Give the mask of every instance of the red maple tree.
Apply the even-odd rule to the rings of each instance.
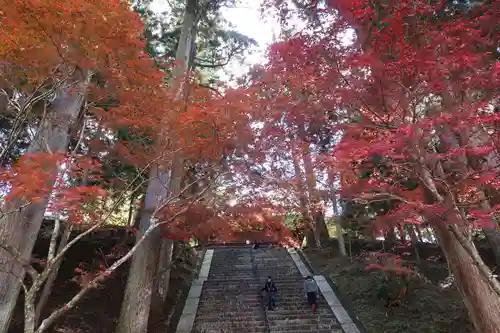
[[[499,13],[498,0],[477,5],[466,12],[451,16],[449,4],[420,1],[402,1],[386,2],[360,1],[331,1],[326,9],[302,8],[310,19],[315,32],[305,31],[271,47],[266,73],[260,77],[261,95],[266,96],[268,112],[287,113],[298,112],[310,127],[311,119],[323,117],[325,131],[337,136],[336,142],[325,155],[323,167],[331,173],[341,173],[343,180],[342,195],[347,199],[366,204],[383,201],[395,202],[390,212],[378,218],[384,223],[419,223],[423,219],[435,229],[454,273],[457,284],[475,326],[481,332],[500,332],[500,323],[495,313],[500,310],[500,285],[482,261],[469,237],[470,227],[497,228],[500,161],[497,126],[500,116],[496,111],[499,95],[498,34],[494,23]],[[346,36],[353,27],[357,32],[356,43],[346,43]],[[293,120],[285,119],[286,125],[292,128]],[[285,3],[280,1],[277,6],[282,10]]]

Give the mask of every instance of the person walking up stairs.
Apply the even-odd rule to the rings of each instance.
[[[276,305],[277,289],[275,283],[270,275],[268,278],[265,285],[261,290],[261,291],[265,291],[267,294],[268,306],[268,310],[274,310],[276,307]]]
[[[311,277],[313,276],[307,276],[304,282],[304,286],[305,296],[308,302],[312,309],[313,314],[316,310],[317,304],[317,299],[318,287],[316,281]]]

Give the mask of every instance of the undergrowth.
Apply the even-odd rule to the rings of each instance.
[[[367,264],[359,258],[352,259],[337,257],[331,257],[331,251],[326,250],[320,251],[305,250],[305,252],[317,272],[331,278],[336,284],[344,298],[348,300],[352,309],[364,325],[369,333],[473,333],[473,328],[459,294],[453,284],[447,287],[442,287],[440,283],[443,276],[447,276],[447,268],[443,264],[421,261],[422,270],[417,266],[413,265],[413,269],[420,274],[414,274],[410,282],[402,284],[399,277],[378,269],[366,270]],[[403,285],[408,290],[403,299],[395,305],[388,306],[387,295],[404,295],[400,291]]]

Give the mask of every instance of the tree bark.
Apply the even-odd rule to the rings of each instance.
[[[448,126],[442,126],[438,131],[440,140],[443,144],[436,149],[441,152],[445,152],[449,148],[457,148],[470,146],[475,147],[481,147],[491,145],[491,138],[486,131],[478,126],[474,127],[471,131],[467,130],[458,133]],[[475,156],[471,156],[465,153],[457,158],[457,161],[461,172],[465,174],[471,169],[478,171],[484,170],[499,169],[500,161],[497,151],[493,150],[488,154],[480,159]],[[493,220],[491,227],[482,229],[485,236],[490,245],[495,256],[497,265],[500,265],[500,233],[497,222]],[[479,194],[481,201],[481,208],[486,212],[491,212],[490,204],[484,192],[485,188],[481,187],[479,190]],[[451,109],[454,103],[452,98],[449,94],[443,93],[442,97],[447,109]]]
[[[69,140],[69,130],[75,121],[82,108],[89,78],[84,72],[77,69],[71,79],[75,84],[77,92],[71,92],[75,88],[66,85],[58,90],[57,96],[52,103],[52,108],[49,115],[43,121],[38,132],[26,153],[33,154],[46,153],[48,148],[53,152],[67,152]],[[29,261],[44,215],[50,193],[38,203],[28,203],[21,199],[16,199],[3,203],[2,211],[7,213],[0,218],[0,242],[15,246],[24,260]],[[0,249],[0,266],[2,270],[0,274],[0,333],[7,333],[12,315],[21,287],[17,279],[24,277],[24,270],[11,262],[11,255]],[[53,185],[57,177],[58,171],[58,165],[52,165],[51,179],[46,180]],[[12,274],[3,273],[6,271]]]
[[[447,229],[446,225],[439,223],[435,223],[435,229],[452,271],[454,275],[457,287],[468,310],[474,325],[478,333],[500,333],[500,299],[490,286],[474,261],[452,233]]]
[[[482,230],[495,256],[497,267],[500,265],[500,233],[497,228],[493,227],[494,228],[483,228]]]
[[[416,233],[417,237],[417,241],[420,243],[423,243],[423,237],[421,229],[419,225],[416,225],[415,228]]]
[[[410,236],[411,244],[414,250],[417,262],[420,263],[420,256],[419,252],[418,247],[419,242],[416,230],[417,230],[418,226],[411,224],[409,226],[408,224],[407,230]]]
[[[157,227],[149,237],[145,239],[141,245],[134,254],[132,258],[118,325],[117,330],[118,333],[146,333],[147,331],[153,287],[153,283],[157,264],[157,259],[160,248],[160,231]],[[152,215],[166,195],[166,190],[164,184],[166,173],[159,171],[157,166],[150,168],[149,177],[149,181],[143,208],[141,212],[139,229],[140,229],[139,239],[154,222]]]
[[[317,182],[314,167],[312,161],[308,144],[304,144],[307,148],[302,154],[304,164],[305,174],[306,181],[309,194],[309,205],[314,224],[315,235],[319,248],[329,240],[328,230],[325,222],[323,209],[320,204],[321,199],[317,189]]]
[[[397,238],[394,229],[395,228],[391,225],[387,227],[387,228],[385,236],[385,242],[392,246],[397,242]]]
[[[303,219],[306,223],[306,233],[305,231],[307,247],[309,248],[313,248],[317,247],[317,242],[315,234],[313,228],[312,223],[312,219],[308,207],[307,202],[307,198],[304,184],[302,171],[300,167],[299,156],[295,149],[292,146],[292,159],[294,167],[295,176],[295,180],[297,184],[299,200],[299,205],[301,214]]]
[[[134,255],[132,261],[119,321],[117,328],[117,333],[146,333],[154,290],[154,281],[155,273],[159,271],[158,267],[169,267],[172,259],[172,252],[164,254],[161,263],[158,259],[159,250],[163,247],[159,229],[146,240]],[[176,196],[180,191],[181,182],[183,173],[183,161],[181,153],[174,153],[168,182],[166,172],[161,170],[157,162],[151,168],[146,194],[145,207],[141,215],[140,229],[142,234],[152,223],[152,213],[169,196]],[[189,59],[196,35],[198,1],[194,0],[186,0],[186,4],[183,23],[176,53],[177,64],[173,71],[173,88],[178,89],[177,97],[182,98],[183,87],[181,81],[188,70]],[[164,294],[168,294],[168,281],[165,287]],[[166,250],[170,246],[167,242],[163,244]],[[176,141],[173,148],[179,148]],[[167,189],[165,184],[169,184]],[[169,270],[164,275],[169,274]]]
[[[399,224],[398,223],[397,228],[398,232],[401,243],[405,244],[406,242],[406,236],[403,225]]]
[[[170,279],[174,244],[174,240],[166,239],[161,242],[160,252],[157,267],[157,271],[155,285],[152,302],[152,312],[156,315],[160,315],[163,310],[166,299],[167,299]]]
[[[336,194],[334,193],[332,197],[332,202],[334,215],[334,219],[336,226],[336,235],[338,243],[339,251],[339,255],[342,256],[347,256],[347,252],[345,246],[345,242],[342,230],[342,224],[340,220],[340,216],[338,211]]]
[[[473,242],[461,233],[468,228],[467,222],[462,218],[451,197],[445,197],[441,195],[436,186],[428,169],[420,165],[419,175],[425,187],[426,201],[430,203],[438,203],[448,208],[445,216],[446,224],[439,220],[430,221],[438,237],[439,243],[444,252],[455,279],[456,285],[469,312],[472,321],[478,333],[500,333],[500,295],[500,285],[489,268],[485,265],[475,247]],[[436,173],[439,177],[444,178],[442,166],[438,164]]]

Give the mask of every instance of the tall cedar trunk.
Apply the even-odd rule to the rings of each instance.
[[[418,226],[413,225],[415,224],[409,224],[411,225],[407,225],[407,231],[410,237],[412,247],[413,247],[417,261],[418,262],[420,262],[420,256],[419,252],[418,247],[419,242],[416,230]]]
[[[423,238],[421,228],[419,225],[415,225],[415,229],[417,238],[417,240],[419,243],[423,243]]]
[[[162,239],[160,247],[160,255],[158,261],[155,287],[153,295],[153,303],[156,309],[155,310],[163,309],[168,293],[173,252],[174,245],[174,241],[170,239]],[[184,165],[182,156],[179,154],[175,154],[172,165],[171,176],[169,186],[169,195],[176,197],[181,193],[181,186],[184,173]]]
[[[402,224],[398,224],[397,227],[398,232],[401,243],[405,244],[406,242],[406,236],[403,225]]]
[[[193,48],[195,44],[196,36],[196,27],[200,16],[197,13],[202,10],[202,5],[198,4],[198,0],[186,0],[186,6],[183,25],[178,47],[176,53],[176,59],[180,60],[180,64],[174,68],[174,81],[176,78],[178,82],[174,82],[174,86],[178,85],[177,99],[184,99],[187,104],[186,93],[182,83],[179,80],[188,73],[192,64]],[[158,283],[156,283],[153,296],[155,305],[162,309],[167,298],[170,278],[174,241],[170,239],[162,239],[160,247],[161,252],[157,265],[157,275]],[[169,196],[178,198],[182,191],[182,182],[184,174],[184,160],[179,138],[175,141],[173,137],[173,146],[175,150],[172,161],[171,168],[171,175],[169,185]]]
[[[395,228],[391,225],[387,227],[385,237],[385,242],[392,246],[393,245],[396,243],[397,239],[394,229]]]
[[[173,240],[167,239],[161,241],[160,252],[157,267],[157,271],[156,278],[154,286],[155,286],[153,293],[151,313],[156,317],[160,317],[164,309],[165,302],[167,298],[169,285],[172,260],[174,244]]]
[[[497,267],[500,265],[500,233],[497,226],[490,228],[483,228],[482,230],[495,256]]]
[[[134,226],[136,211],[135,206],[136,208],[136,201],[138,196],[137,193],[132,193],[131,197],[130,198],[129,208],[127,221],[127,225],[128,227],[132,227]]]
[[[58,90],[58,95],[52,103],[49,117],[45,118],[35,138],[28,149],[27,153],[32,154],[46,153],[48,146],[52,152],[67,152],[69,140],[69,131],[82,109],[85,93],[88,83],[88,78],[81,70],[76,70],[71,80],[76,84],[71,87],[66,85]],[[33,247],[38,235],[48,201],[48,196],[38,203],[32,203],[21,208],[25,204],[25,200],[17,199],[3,203],[2,211],[7,212],[13,212],[3,216],[0,220],[0,243],[14,245],[26,262],[30,260]],[[21,287],[16,276],[24,276],[24,271],[17,265],[13,265],[9,254],[0,249],[0,266],[3,271],[11,271],[12,275],[0,272],[0,333],[7,333],[12,315]],[[57,177],[58,165],[53,165],[50,171],[52,178],[46,181],[53,185]]]
[[[332,203],[334,215],[334,219],[336,226],[336,235],[338,243],[339,251],[339,255],[342,256],[347,256],[347,254],[345,246],[345,242],[342,230],[342,224],[340,219],[340,215],[338,211],[336,194],[334,193],[332,197]]]
[[[147,331],[152,295],[154,291],[154,278],[159,267],[169,267],[172,259],[171,253],[163,256],[162,262],[158,262],[158,255],[162,245],[159,229],[145,241],[134,255],[132,261],[117,329],[117,333],[146,333]],[[170,175],[169,189],[165,191],[166,173],[158,171],[159,165],[152,165],[146,193],[145,208],[142,213],[140,227],[141,233],[151,225],[151,213],[170,195],[176,195],[179,191],[182,176],[183,160],[179,154],[174,154]],[[176,56],[177,65],[173,72],[173,80],[179,81],[186,74],[192,47],[195,38],[197,0],[187,0]],[[173,86],[179,89],[178,96],[183,96],[180,92],[183,85],[179,82],[174,82]],[[168,291],[168,281],[166,285],[165,295]],[[161,274],[166,277],[167,272]]]
[[[160,230],[156,229],[149,237],[145,239],[141,245],[134,254],[132,258],[118,325],[117,330],[118,333],[146,333],[147,331],[153,287],[153,283],[156,270],[158,254],[160,249]],[[149,177],[149,181],[143,208],[141,211],[139,226],[140,234],[139,239],[149,227],[155,221],[151,219],[152,214],[166,196],[167,191],[163,185],[167,179],[163,179],[169,174],[158,171],[158,166],[150,168]]]
[[[158,309],[162,309],[167,298],[170,278],[174,241],[170,239],[161,239],[160,251],[161,251],[157,265],[157,270],[155,287],[153,295],[153,303]],[[174,154],[174,159],[171,168],[171,174],[169,186],[169,196],[178,197],[181,191],[181,186],[184,173],[184,162],[181,154]]]
[[[307,247],[310,248],[315,248],[317,244],[315,235],[313,229],[312,224],[312,220],[308,209],[307,202],[307,198],[304,184],[302,171],[300,167],[299,156],[295,149],[292,147],[292,157],[294,168],[295,175],[295,179],[297,184],[299,199],[300,211],[303,219],[307,224],[307,228],[305,233],[306,237]]]
[[[308,144],[305,144],[306,149],[303,153],[302,156],[304,164],[306,182],[309,194],[309,204],[311,213],[313,218],[316,241],[319,247],[328,242],[329,238],[328,229],[325,222],[323,209],[320,202],[321,199],[317,189],[317,184],[315,172],[312,161]]]

